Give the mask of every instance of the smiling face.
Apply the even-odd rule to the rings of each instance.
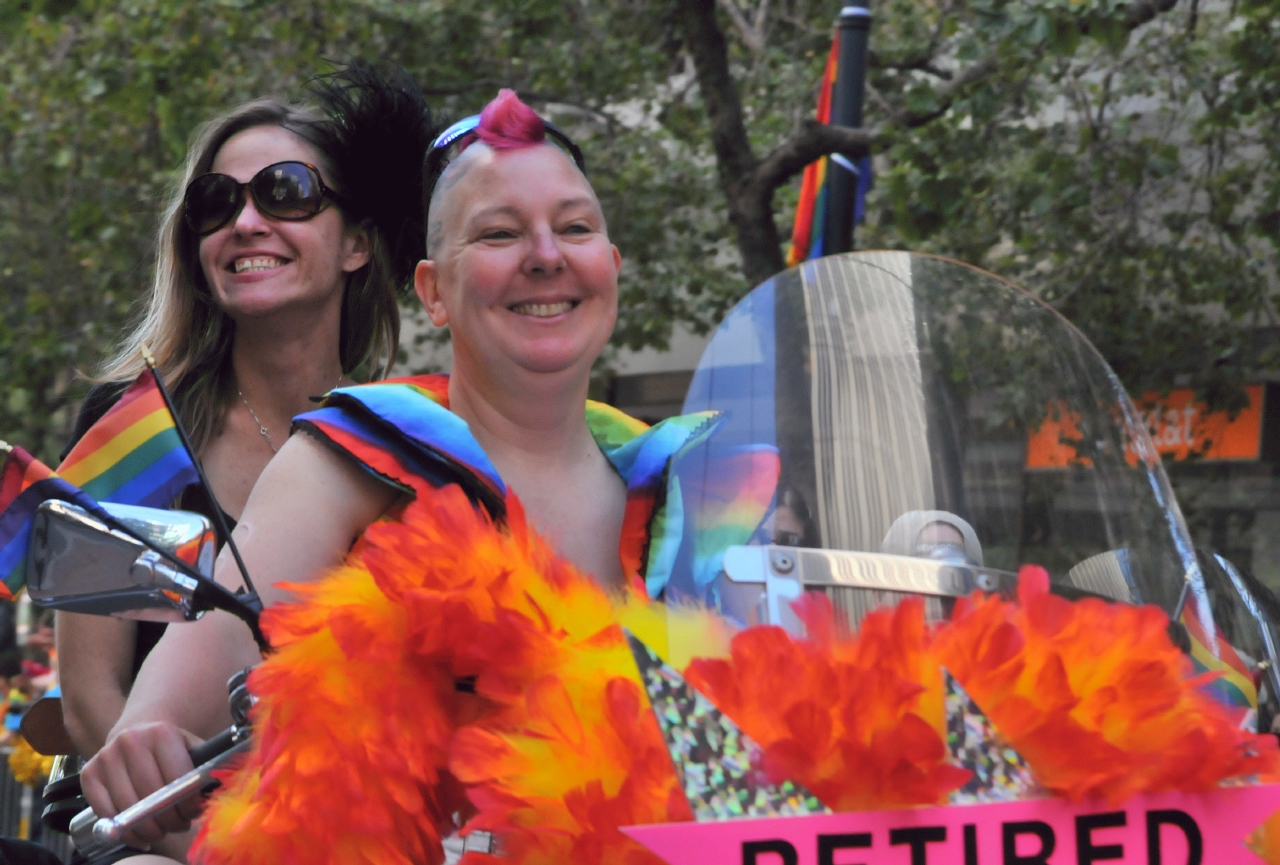
[[[440,222],[431,260],[419,264],[415,285],[434,325],[451,327],[456,372],[470,372],[482,378],[504,376],[517,372],[587,374],[612,333],[617,313],[617,279],[622,259],[609,239],[600,204],[585,178],[565,155],[550,144],[500,151],[473,144],[443,182],[452,184],[430,219]]]
[[[340,304],[347,274],[360,268],[369,260],[367,239],[362,231],[347,228],[339,209],[330,205],[308,220],[295,221],[278,220],[260,213],[249,193],[238,215],[229,223],[199,241],[199,262],[217,305],[234,318],[263,315],[300,304],[313,305]],[[326,185],[332,184],[320,152],[296,135],[278,126],[258,126],[243,131],[226,140],[216,155],[209,171],[229,175],[244,184],[265,166],[292,159],[318,166]]]

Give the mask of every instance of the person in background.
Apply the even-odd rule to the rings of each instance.
[[[408,284],[423,243],[420,209],[422,158],[433,131],[430,111],[416,85],[402,70],[385,73],[357,64],[313,82],[318,108],[265,99],[247,103],[206,124],[195,137],[178,184],[160,220],[154,283],[142,317],[104,366],[83,405],[70,445],[84,435],[142,370],[141,347],[151,348],[218,503],[197,487],[188,487],[177,506],[209,514],[219,505],[232,526],[241,515],[257,478],[288,438],[292,416],[311,408],[313,398],[361,377],[384,375],[395,360],[399,337],[398,292]],[[163,625],[65,613],[58,616],[57,643],[61,663],[64,722],[84,757],[99,751],[120,715],[139,667],[163,634]]]
[[[908,511],[899,516],[890,527],[882,543],[881,551],[887,554],[932,559],[951,563],[984,566],[983,553],[981,544],[972,526],[962,518],[945,510]]]
[[[780,482],[776,497],[777,502],[773,512],[763,525],[763,531],[767,534],[769,543],[783,546],[804,547],[814,546],[816,542],[816,531],[808,504],[798,489],[784,482]]]

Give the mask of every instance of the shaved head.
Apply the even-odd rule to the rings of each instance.
[[[492,149],[480,143],[476,143],[462,151],[453,161],[448,164],[435,186],[429,205],[429,223],[427,227],[427,258],[434,258],[438,251],[443,235],[446,212],[450,203],[451,193],[481,159],[492,159]]]

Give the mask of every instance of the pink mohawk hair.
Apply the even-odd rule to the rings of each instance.
[[[496,150],[517,149],[542,143],[546,139],[545,124],[541,117],[528,106],[520,100],[514,90],[503,88],[495,99],[486,105],[481,114],[476,134],[481,142]]]

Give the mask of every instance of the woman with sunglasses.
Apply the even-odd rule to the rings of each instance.
[[[312,399],[353,380],[383,375],[395,360],[399,333],[397,292],[408,284],[422,244],[420,165],[431,134],[431,114],[417,86],[402,71],[386,75],[357,64],[313,84],[320,108],[290,105],[269,98],[248,103],[203,126],[189,153],[180,185],[161,218],[155,279],[144,316],[102,371],[78,421],[74,442],[107,410],[142,369],[141,347],[150,346],[208,476],[217,506],[197,487],[188,488],[178,506],[207,512],[220,505],[234,526],[260,473],[288,438],[291,418],[313,406]],[[136,674],[164,626],[59,613],[58,635],[67,728],[86,757],[98,751],[119,717]]]
[[[296,434],[261,475],[234,535],[250,571],[257,574],[266,607],[292,597],[280,582],[305,583],[339,564],[366,527],[380,518],[396,523],[411,497],[430,496],[439,486],[458,483],[477,505],[499,516],[514,492],[529,522],[567,559],[608,587],[648,582],[652,592],[662,583],[658,491],[665,488],[667,459],[707,427],[708,417],[673,418],[651,429],[587,398],[591,367],[612,333],[617,311],[617,281],[621,260],[575,146],[506,90],[477,118],[469,118],[443,134],[427,157],[428,259],[417,264],[415,287],[435,325],[450,327],[455,361],[451,377],[427,376],[337,390],[322,407],[295,420]],[[260,658],[244,624],[214,612],[198,622],[171,629],[139,678],[116,737],[83,772],[86,793],[100,814],[115,813],[191,767],[186,749],[229,723],[223,681]],[[187,803],[136,828],[138,841],[154,842],[198,813],[198,803]],[[216,576],[231,586],[239,583],[234,568],[223,555]],[[460,143],[466,149],[445,168],[447,148]],[[204,659],[193,676],[189,658]]]

